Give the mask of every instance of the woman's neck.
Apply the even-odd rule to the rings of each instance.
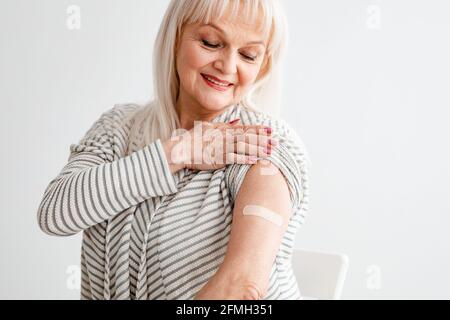
[[[177,100],[176,111],[180,122],[181,128],[188,130],[193,129],[195,121],[207,121],[207,122],[211,121],[219,115],[223,113],[224,109],[218,110],[213,111],[204,109],[200,106],[187,103],[182,104]]]

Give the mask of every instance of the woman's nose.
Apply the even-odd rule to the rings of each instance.
[[[233,53],[226,53],[228,54],[223,54],[220,58],[215,61],[214,66],[215,67],[220,70],[225,74],[232,74],[237,73],[237,66],[236,55]]]

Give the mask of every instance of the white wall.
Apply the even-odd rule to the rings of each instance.
[[[343,252],[350,256],[350,267],[343,293],[344,298],[368,299],[417,298],[450,298],[450,262],[449,251],[450,203],[448,190],[450,153],[447,140],[450,130],[446,126],[449,118],[450,38],[450,1],[364,0],[284,0],[291,32],[290,50],[285,63],[284,106],[282,114],[298,131],[307,147],[312,161],[310,215],[306,225],[298,233],[296,246],[315,250]],[[2,114],[0,122],[2,153],[0,170],[0,241],[0,298],[59,298],[78,299],[80,293],[71,287],[71,276],[66,269],[79,264],[81,235],[67,238],[48,237],[37,228],[36,210],[46,186],[67,161],[70,144],[76,142],[102,112],[118,102],[144,102],[152,95],[151,67],[152,44],[168,1],[0,0],[0,96]],[[66,26],[68,5],[77,5],[81,10],[81,30],[71,30]]]

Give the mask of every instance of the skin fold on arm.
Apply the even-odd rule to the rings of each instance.
[[[281,172],[271,163],[267,161],[259,162],[251,167],[247,173],[236,197],[230,239],[224,261],[216,273],[198,293],[195,299],[244,299],[255,300],[263,298],[266,293],[271,269],[282,240],[283,235],[286,230],[292,211],[291,202],[287,183]],[[262,207],[265,215],[244,214],[246,206]],[[270,216],[277,219],[266,219]],[[277,214],[281,219],[272,215]],[[273,222],[282,222],[280,225]]]

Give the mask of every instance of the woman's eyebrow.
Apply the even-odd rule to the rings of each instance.
[[[226,34],[225,30],[224,30],[217,25],[213,23],[209,23],[207,24],[203,24],[199,27],[209,26],[214,28],[221,32],[221,33],[226,35]],[[258,41],[251,41],[246,44],[248,45],[259,44],[263,46],[265,46],[265,42],[261,40],[256,40]]]

